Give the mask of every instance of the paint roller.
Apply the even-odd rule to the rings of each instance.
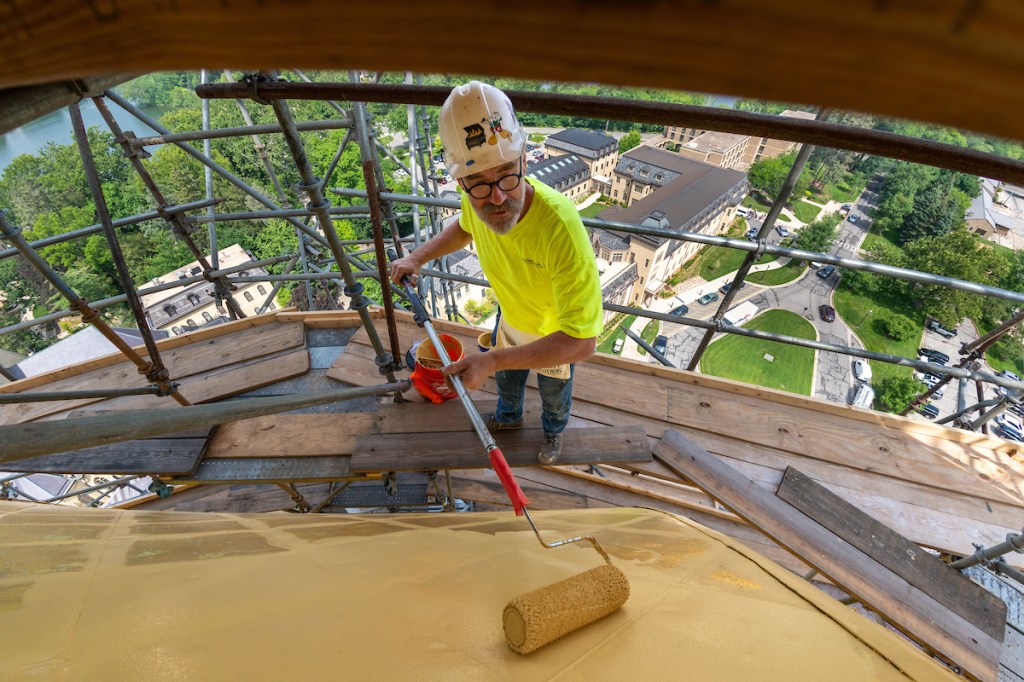
[[[629,584],[625,575],[611,563],[610,557],[593,536],[588,535],[547,542],[542,538],[527,509],[529,502],[458,376],[453,374],[450,379],[488,455],[490,462],[511,502],[517,516],[524,516],[541,544],[546,550],[586,540],[603,558],[606,564],[514,598],[506,605],[503,615],[503,626],[510,649],[521,654],[527,654],[612,613],[622,606],[629,597]],[[402,282],[413,309],[415,322],[425,330],[443,366],[452,364],[444,345],[433,328],[429,317],[408,277],[403,277]],[[392,249],[388,254],[393,261],[397,256]]]

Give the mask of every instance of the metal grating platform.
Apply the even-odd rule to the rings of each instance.
[[[353,507],[357,508],[370,507],[420,506],[435,503],[434,495],[428,495],[428,490],[431,486],[429,475],[422,472],[398,472],[397,477],[397,486],[393,494],[389,494],[385,481],[355,481],[331,498],[329,505],[339,507]]]

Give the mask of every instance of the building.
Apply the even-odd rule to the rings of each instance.
[[[1024,188],[990,179],[982,179],[982,190],[966,211],[964,218],[968,230],[982,237],[1017,251],[1024,250]]]
[[[202,327],[227,321],[229,313],[225,302],[217,303],[213,284],[207,280],[141,296],[143,308],[151,328],[168,331],[174,336]],[[272,288],[269,282],[247,282],[238,284],[232,294],[245,316],[257,315],[257,310],[266,302]],[[218,251],[218,264],[221,269],[242,265],[256,260],[237,243]],[[146,286],[153,286],[199,275],[203,272],[197,260],[151,281]],[[266,275],[267,271],[261,267],[254,267],[238,274],[251,276]],[[264,312],[278,309],[277,303],[271,299]]]
[[[682,156],[712,165],[724,168],[736,168],[741,165],[750,140],[749,136],[720,132],[705,132],[683,144],[678,148],[677,153]]]
[[[612,172],[618,159],[618,142],[613,137],[600,133],[578,129],[568,129],[548,136],[545,142],[548,158],[556,156],[575,155],[588,166],[590,183],[587,189],[589,193],[599,193],[610,197]]]
[[[525,172],[527,176],[534,178],[555,189],[576,203],[581,201],[592,194],[591,187],[591,175],[589,166],[574,154],[562,156],[554,156],[528,165]]]
[[[92,325],[88,325],[54,344],[23,359],[8,369],[18,379],[44,374],[77,363],[120,352],[116,346]],[[111,327],[112,331],[131,347],[144,345],[144,340],[138,329],[117,327]],[[168,336],[167,331],[153,331],[153,338],[159,340]]]
[[[663,146],[670,144],[680,145],[680,154],[691,142],[696,141],[696,149],[709,151],[708,158],[702,159],[692,153],[690,157],[724,167],[745,170],[753,163],[763,158],[773,158],[787,153],[798,146],[795,142],[764,137],[738,136],[744,138],[743,147],[739,161],[732,165],[716,162],[719,153],[724,161],[728,157],[724,154],[712,151],[716,144],[710,140],[701,142],[700,139],[710,131],[695,128],[665,126]],[[816,115],[812,112],[786,109],[779,116],[809,120],[814,120]],[[715,135],[734,135],[729,133],[711,133]]]
[[[607,209],[598,216],[602,219],[664,229],[682,230],[713,235],[725,231],[735,215],[736,208],[748,191],[748,183],[743,173],[694,161],[664,150],[647,147],[632,150],[622,157],[619,164],[631,175],[623,176],[622,191],[629,191],[630,205]],[[598,257],[610,263],[627,262],[636,264],[636,278],[631,291],[630,304],[647,306],[663,287],[665,281],[697,251],[699,244],[643,235],[621,234],[611,230],[595,229],[591,240]],[[637,185],[636,179],[648,180],[648,184]],[[666,183],[656,187],[659,178]]]

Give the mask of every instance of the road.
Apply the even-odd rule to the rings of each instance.
[[[818,270],[809,269],[798,280],[779,287],[762,287],[748,283],[733,302],[733,308],[748,299],[761,310],[772,308],[789,310],[805,317],[816,329],[820,341],[833,344],[863,347],[853,330],[840,318],[831,323],[820,320],[819,307],[824,304],[832,304],[832,295],[839,279],[838,272],[826,279],[818,276]],[[852,400],[855,384],[852,374],[850,356],[832,352],[818,352],[815,370],[813,397],[835,402],[848,403]],[[856,222],[843,221],[830,253],[841,257],[854,257],[870,226],[866,212],[874,206],[875,194],[865,191],[853,204],[851,215],[856,216]],[[662,331],[669,339],[666,355],[677,367],[687,367],[705,331],[684,325],[666,323]],[[713,288],[705,285],[693,297],[668,299],[666,311],[681,302],[691,304],[687,316],[699,319],[709,319],[716,312],[720,300],[702,307],[692,299]],[[780,236],[773,230],[768,237],[768,243],[779,243]],[[761,222],[755,219],[747,219],[752,227],[761,228]]]

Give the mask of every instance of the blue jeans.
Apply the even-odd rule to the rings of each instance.
[[[537,374],[539,391],[542,399],[542,425],[546,434],[553,435],[560,434],[567,426],[570,414],[574,365],[570,364],[570,378],[563,380]],[[496,421],[504,424],[522,419],[525,388],[529,370],[505,370],[494,373],[498,392],[498,401],[495,416]]]

